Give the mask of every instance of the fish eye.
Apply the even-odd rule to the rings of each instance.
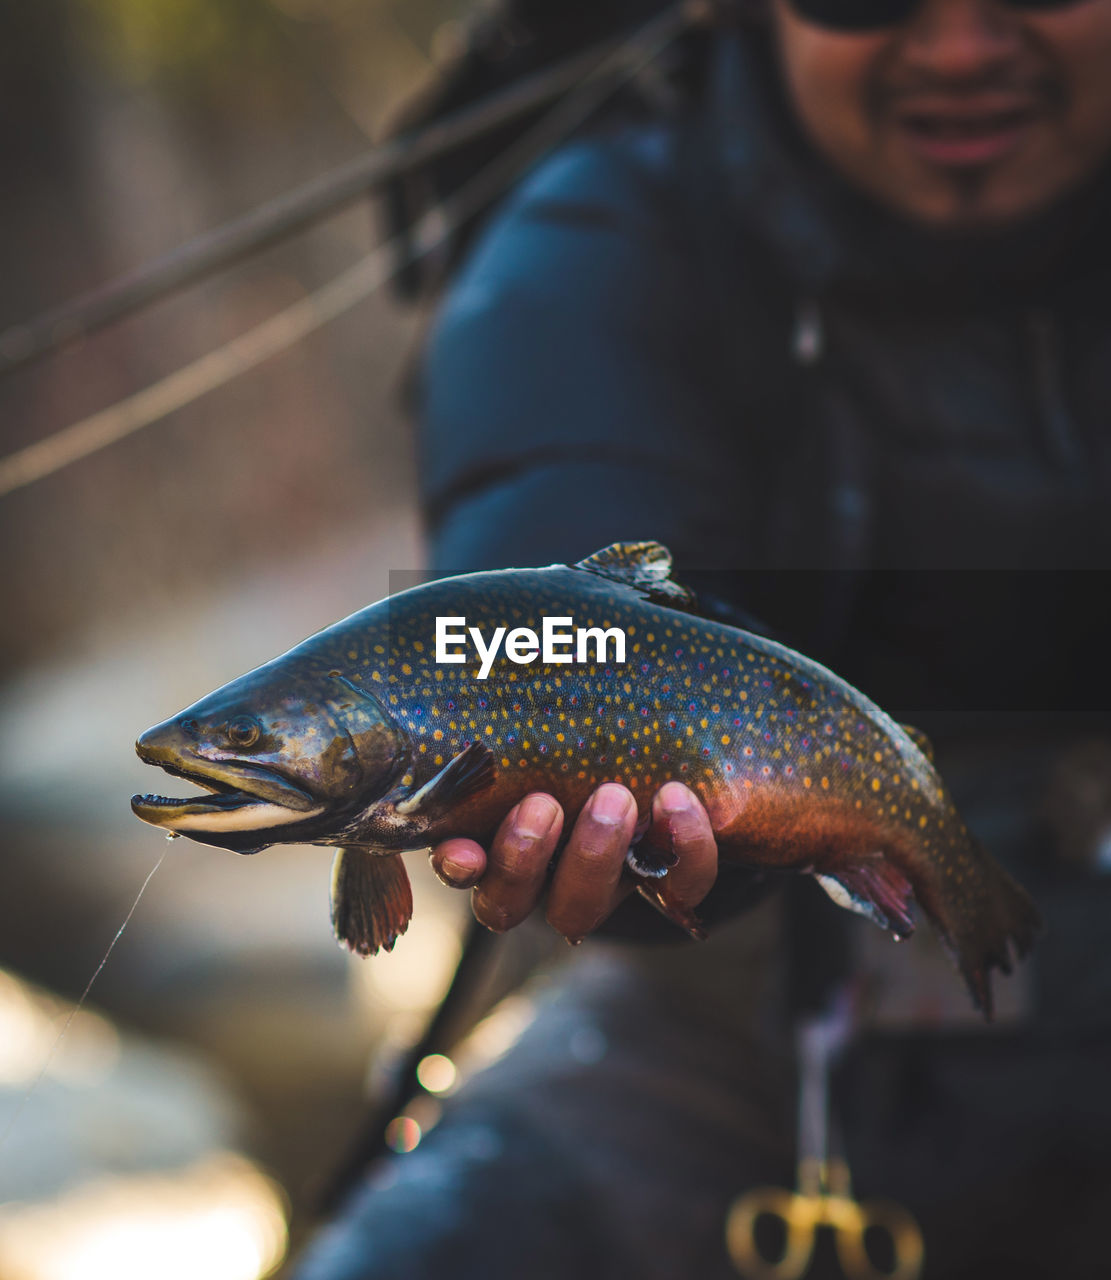
[[[261,732],[261,727],[256,719],[247,715],[242,715],[234,718],[227,724],[226,733],[228,739],[232,745],[242,748],[251,746],[259,739]]]

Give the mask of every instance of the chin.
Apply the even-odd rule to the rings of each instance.
[[[1041,174],[1036,182],[1027,182],[987,170],[970,170],[920,184],[909,182],[894,190],[879,194],[883,202],[903,217],[926,230],[943,235],[966,235],[985,234],[1020,227],[1046,213],[1067,197],[1078,184],[1065,182],[1047,183]]]

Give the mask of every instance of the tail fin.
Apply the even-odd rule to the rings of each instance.
[[[978,843],[972,842],[981,873],[977,889],[941,931],[952,949],[957,964],[976,1006],[989,1022],[994,1014],[990,971],[996,967],[1007,976],[1012,972],[1013,956],[1019,960],[1027,955],[1042,927],[1042,919],[1031,897]]]
[[[1041,918],[1031,898],[982,847],[969,837],[960,855],[960,875],[952,880],[914,876],[880,853],[860,858],[827,873],[814,876],[836,904],[864,915],[899,938],[909,937],[915,927],[910,903],[918,901],[953,957],[977,1009],[990,1021],[993,1010],[990,970],[997,968],[1007,975],[1012,971],[1012,951],[1021,960],[1029,951],[1041,926]]]

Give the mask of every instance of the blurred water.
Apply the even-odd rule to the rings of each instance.
[[[399,1043],[420,1025],[450,966],[461,899],[434,885],[416,860],[420,924],[406,956],[376,980],[336,946],[328,919],[329,851],[289,847],[247,859],[180,839],[171,846],[130,814],[130,794],[160,785],[132,751],[139,731],[388,591],[388,572],[421,564],[411,435],[398,403],[421,319],[381,293],[295,349],[149,429],[0,502],[0,841],[0,966],[71,998],[83,989],[157,858],[167,856],[92,992],[90,1015],[71,1029],[99,1027],[113,1049],[98,1080],[63,1075],[74,1054],[60,1053],[0,1154],[0,1197],[41,1203],[44,1212],[6,1236],[0,1272],[39,1279],[66,1267],[60,1242],[83,1221],[91,1233],[69,1258],[127,1218],[134,1230],[111,1275],[130,1275],[146,1239],[174,1253],[183,1217],[159,1207],[177,1185],[144,1190],[144,1168],[208,1186],[207,1152],[236,1145],[277,1172],[298,1213],[337,1158],[357,1120],[374,1046]],[[436,28],[466,7],[461,0],[244,0],[187,0],[161,7],[138,0],[47,0],[25,7],[1,2],[8,38],[0,44],[0,141],[3,145],[0,327],[28,318],[363,152],[388,110],[426,71]],[[0,452],[7,453],[156,380],[320,286],[368,250],[377,236],[373,209],[364,205],[0,384]],[[44,1053],[50,1031],[0,1045],[0,1128]],[[139,1178],[92,1191],[101,1173]]]

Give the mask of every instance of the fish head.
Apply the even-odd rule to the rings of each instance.
[[[132,809],[140,819],[199,842],[248,854],[277,843],[324,843],[342,831],[350,816],[385,793],[409,759],[409,738],[375,697],[338,671],[292,666],[280,659],[222,687],[175,716],[145,731],[135,744],[139,758],[203,789],[203,794],[185,799],[140,794],[132,798]]]

